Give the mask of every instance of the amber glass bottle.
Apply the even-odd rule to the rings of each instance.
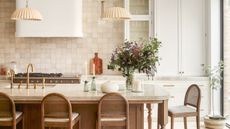
[[[98,75],[102,74],[103,72],[103,60],[102,59],[98,57],[98,53],[95,53],[95,55],[93,59],[91,59],[90,63],[91,61],[91,66],[90,64],[91,68],[91,74],[93,74],[93,64],[95,64],[95,74]]]

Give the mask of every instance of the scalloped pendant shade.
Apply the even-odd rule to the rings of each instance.
[[[107,9],[106,9],[103,14],[103,19],[108,20],[124,20],[129,19],[131,18],[130,14],[126,9],[119,7],[112,7]]]
[[[41,21],[43,19],[41,14],[40,13],[40,12],[35,9],[34,9],[27,7],[26,8],[16,9],[11,16],[11,19],[14,20],[30,20]]]

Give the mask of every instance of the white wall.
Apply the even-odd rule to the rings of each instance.
[[[220,60],[220,37],[220,29],[221,25],[220,20],[220,0],[208,0],[207,3],[208,21],[207,28],[209,33],[207,35],[208,51],[207,55],[209,55],[207,59],[208,64],[212,66],[213,67],[217,65]],[[220,91],[218,91],[214,94],[215,96],[215,113],[218,114],[220,113],[220,104],[221,106],[220,99],[220,95],[221,97]]]

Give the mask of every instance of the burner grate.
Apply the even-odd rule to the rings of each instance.
[[[29,73],[29,76],[32,77],[61,77],[64,75],[61,73]],[[15,77],[27,77],[27,73],[17,73],[19,74],[15,74]]]

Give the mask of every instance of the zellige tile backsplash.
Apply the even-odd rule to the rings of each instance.
[[[101,6],[99,0],[83,0],[83,30],[84,38],[16,38],[14,34],[15,32],[15,21],[10,20],[11,15],[15,9],[15,0],[0,0],[0,64],[6,64],[12,61],[16,61],[17,65],[18,72],[25,72],[27,64],[30,63],[34,64],[35,70],[37,72],[51,72],[74,73],[83,73],[84,69],[84,62],[89,60],[94,57],[94,52],[98,52],[100,57],[103,59],[103,68],[104,74],[113,74],[117,73],[107,70],[107,65],[109,61],[112,51],[117,45],[123,43],[124,37],[124,23],[120,21],[114,22],[104,22],[100,21],[100,10]],[[105,7],[118,6],[122,6],[123,0],[111,0],[105,3]]]

